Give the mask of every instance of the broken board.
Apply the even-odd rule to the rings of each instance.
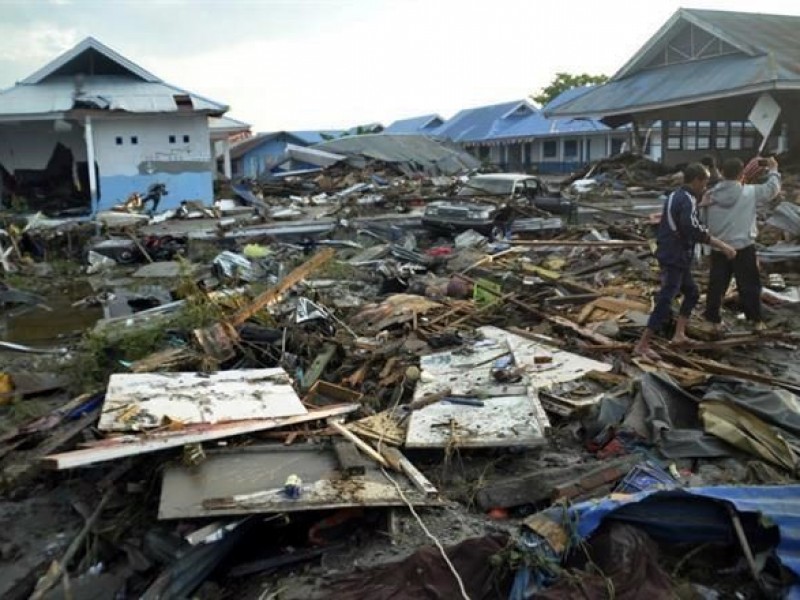
[[[476,398],[482,400],[483,406],[473,406],[441,401],[413,411],[408,421],[405,445],[410,448],[479,447],[529,447],[545,443],[545,433],[550,424],[533,388],[525,380],[512,385],[497,383],[491,374],[494,361],[509,356],[510,352],[506,344],[485,340],[455,351],[447,351],[423,356],[420,361],[421,375],[414,394],[414,401],[421,401],[426,397],[450,389],[449,395]]]
[[[340,471],[336,454],[330,446],[287,447],[282,445],[241,447],[209,452],[205,461],[196,468],[188,468],[176,463],[167,467],[164,472],[158,519],[174,519],[262,513],[290,512],[359,507],[405,506],[403,500],[395,487],[373,463],[365,464],[365,474],[346,478]],[[442,501],[427,498],[413,486],[406,477],[397,473],[391,473],[412,505],[438,505]],[[290,475],[296,475],[302,480],[300,497],[293,499],[284,494],[284,484]]]
[[[212,423],[303,415],[308,413],[291,385],[289,377],[282,368],[222,371],[213,373],[188,372],[134,373],[111,375],[98,428],[104,431],[134,431],[158,427],[170,422],[185,424]]]

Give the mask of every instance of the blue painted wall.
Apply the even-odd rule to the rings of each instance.
[[[256,178],[260,175],[270,172],[274,166],[278,164],[283,157],[286,147],[289,142],[285,139],[280,138],[267,141],[257,147],[250,150],[235,160],[239,164],[239,168],[234,168],[234,172],[240,177]]]
[[[114,206],[125,201],[134,192],[144,194],[152,183],[165,183],[169,195],[163,196],[158,208],[159,211],[171,208],[177,208],[183,200],[198,200],[209,206],[213,201],[213,174],[209,172],[191,172],[175,174],[169,173],[156,173],[145,175],[124,175],[102,176],[99,179],[100,195],[97,210],[109,210]]]

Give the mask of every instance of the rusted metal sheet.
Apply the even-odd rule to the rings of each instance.
[[[265,446],[244,447],[209,453],[206,461],[192,469],[176,464],[167,467],[164,473],[158,518],[165,519],[319,510],[353,507],[402,506],[404,502],[394,486],[374,464],[365,464],[365,475],[345,477],[339,470],[338,460],[332,447],[319,445],[303,447]],[[436,505],[441,501],[427,498],[420,492],[401,474],[391,473],[406,497],[413,505]],[[284,484],[290,475],[297,475],[302,481],[299,498],[292,499],[284,492]]]
[[[306,414],[306,410],[290,383],[289,377],[282,368],[225,371],[210,373],[201,372],[113,374],[110,379],[98,428],[105,431],[133,431],[157,427],[169,422],[186,424],[209,423],[294,416]]]

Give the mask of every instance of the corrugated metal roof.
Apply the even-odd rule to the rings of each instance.
[[[524,100],[516,100],[516,101],[462,110],[438,128],[431,132],[432,135],[447,138],[455,142],[474,142],[483,140],[500,133],[507,128],[517,123],[522,119],[535,112],[535,108]]]
[[[683,63],[639,72],[634,75],[599,86],[591,91],[546,113],[554,117],[598,117],[654,110],[665,107],[726,97],[736,93],[755,92],[773,88],[773,80],[769,77],[770,61],[768,56],[750,57],[739,55],[729,55],[696,62]]]
[[[138,113],[174,112],[187,110],[186,106],[178,107],[174,96],[189,96],[192,105],[190,111],[222,115],[229,108],[225,105],[166,83],[159,78],[92,38],[87,38],[73,48],[55,59],[15,86],[0,93],[0,117],[7,117],[61,113],[74,109],[76,101],[82,101],[83,107]]]
[[[345,131],[339,130],[303,130],[301,131],[292,131],[286,132],[301,140],[305,145],[310,145],[326,141],[326,138],[339,136]]]
[[[241,132],[250,130],[251,125],[242,121],[225,116],[223,117],[209,117],[209,129],[213,132],[218,131],[229,132]]]
[[[608,116],[653,110],[677,105],[775,89],[800,89],[800,35],[800,17],[796,16],[688,9],[679,9],[667,22],[625,65],[609,83],[595,88],[582,96],[546,110],[547,116]],[[687,23],[699,27],[736,48],[736,53],[661,67],[645,69],[654,52],[669,40],[675,31]]]
[[[288,143],[304,146],[308,146],[325,141],[325,136],[339,136],[342,132],[338,130],[320,131],[312,131],[280,131],[261,133],[240,142],[231,147],[230,153],[232,158],[238,158],[268,142],[281,138]]]
[[[85,79],[81,85],[81,92],[77,99],[90,100],[95,99],[107,106],[109,110],[117,110],[138,113],[161,112],[176,112],[178,108],[174,96],[190,96],[194,111],[206,111],[214,113],[222,113],[228,110],[226,106],[163,83],[143,82],[120,76],[93,76]],[[76,83],[72,77],[57,77],[36,85],[19,84],[5,91],[0,93],[0,115],[6,116],[51,113],[61,113],[72,109],[75,102]]]
[[[441,126],[445,121],[439,114],[428,114],[420,116],[397,120],[384,129],[384,133],[390,134],[415,133],[427,133]]]
[[[579,87],[571,88],[564,91],[542,107],[541,111],[545,112],[571,101],[585,94],[597,86],[581,86]]]
[[[434,174],[439,173],[452,174],[477,168],[481,163],[457,146],[434,139],[424,135],[399,134],[395,135],[382,133],[345,137],[317,144],[315,148],[338,154],[363,156],[390,163],[416,164],[428,172]]]

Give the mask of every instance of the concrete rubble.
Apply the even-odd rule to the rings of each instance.
[[[785,174],[782,196],[760,215],[767,331],[754,334],[740,327],[735,294],[726,299],[723,313],[734,329],[721,338],[700,318],[691,321],[692,347],[674,347],[657,337],[658,362],[632,356],[660,281],[651,246],[654,214],[682,176],[628,153],[602,161],[549,189],[578,208],[563,220],[512,197],[510,227],[486,235],[471,228],[447,233],[422,226],[426,204],[453,200],[466,171],[426,172],[409,169],[415,146],[358,148],[352,141],[292,150],[319,169],[224,188],[217,204],[152,214],[123,205],[92,223],[0,214],[0,415],[0,474],[0,595],[4,598],[421,598],[567,598],[581,589],[592,598],[611,585],[633,599],[633,580],[650,597],[775,597],[800,590],[796,542],[800,432],[800,287],[796,175]],[[701,255],[694,270],[703,289],[709,271]],[[449,566],[429,543],[446,545]]]

